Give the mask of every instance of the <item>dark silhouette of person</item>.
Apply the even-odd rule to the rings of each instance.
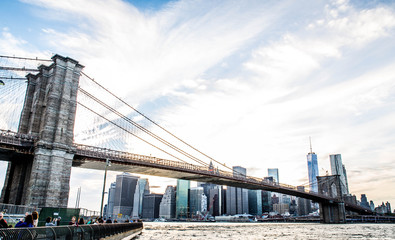
[[[8,228],[8,224],[6,220],[4,218],[3,212],[0,212],[0,228]]]
[[[23,221],[19,221],[15,226],[15,228],[24,227],[34,227],[33,222],[33,216],[31,215],[27,215],[25,218],[24,223]]]
[[[85,223],[85,222],[83,218],[79,218],[78,223],[78,225],[84,225]]]

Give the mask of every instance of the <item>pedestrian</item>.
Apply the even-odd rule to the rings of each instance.
[[[83,218],[81,217],[78,221],[78,225],[84,225],[85,223]]]
[[[61,217],[59,216],[56,220],[56,226],[60,226],[61,221]]]
[[[8,224],[6,220],[5,221],[3,212],[0,212],[0,228],[8,228]]]
[[[109,217],[106,221],[106,223],[112,223],[111,217]]]
[[[33,219],[33,223],[34,227],[37,227],[38,225],[38,220],[39,216],[37,211],[33,211],[32,214]]]
[[[71,219],[71,222],[70,220],[69,225],[76,226],[77,225],[76,218],[74,215]]]
[[[34,227],[33,222],[33,216],[31,215],[27,215],[24,220],[23,222],[22,220],[18,222],[15,226],[15,228],[24,227]]]
[[[47,217],[46,220],[45,226],[56,226],[56,223],[54,222],[55,220],[55,218],[53,222],[51,217]]]

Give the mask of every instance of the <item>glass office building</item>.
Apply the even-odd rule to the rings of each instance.
[[[249,214],[256,215],[262,215],[262,197],[261,190],[248,190],[248,198],[249,210]]]
[[[309,183],[310,191],[318,192],[317,177],[319,174],[318,169],[318,165],[317,156],[314,152],[310,152],[307,156],[307,163],[308,167]]]
[[[189,216],[189,210],[188,206],[189,200],[189,196],[190,182],[191,181],[187,180],[178,179],[177,181],[176,196],[176,218],[188,218]]]
[[[278,168],[268,168],[268,176],[273,178],[273,180],[275,183],[279,183],[279,173]]]

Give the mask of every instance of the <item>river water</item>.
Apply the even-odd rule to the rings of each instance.
[[[217,223],[191,223],[169,222],[145,222],[143,232],[135,239],[141,240],[150,239],[173,240],[202,239],[206,240],[213,239],[395,239],[395,224],[338,224],[334,225],[314,223]]]

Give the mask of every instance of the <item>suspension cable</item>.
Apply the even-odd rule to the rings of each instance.
[[[79,90],[84,94],[107,109],[112,112],[114,113],[126,121],[157,140],[168,146],[187,157],[205,166],[209,165],[208,164],[179,148],[175,146],[169,142],[161,138],[147,129],[132,120],[126,116],[122,114],[113,108],[106,104],[83,89],[79,87]]]
[[[33,72],[38,72],[41,70],[37,69],[33,69],[22,67],[23,68],[9,67],[4,67],[0,66],[0,70],[16,71],[20,71]]]
[[[81,72],[82,74],[97,85],[103,89],[118,100],[142,116],[150,122],[169,134],[173,137],[189,147],[206,157],[215,162],[226,168],[235,172],[240,173],[233,169],[218,161],[204,153],[194,147],[178,137],[151,119],[123,100],[114,94],[106,88],[83,72]],[[243,175],[245,174],[239,173]]]
[[[0,79],[9,80],[27,80],[27,78],[23,77],[25,78],[21,77],[11,77],[13,76],[9,77],[6,77],[0,76]]]
[[[43,61],[52,62],[52,60],[48,59],[40,59],[36,57],[37,58],[30,58],[22,57],[8,56],[4,55],[0,55],[0,58],[6,58],[13,59],[26,60],[39,61]]]
[[[119,125],[113,121],[103,116],[85,105],[79,102],[77,102],[79,105],[85,108],[93,113],[109,122],[122,130],[127,132],[137,138],[155,148],[185,163],[190,164],[184,160],[183,160],[164,150],[151,143],[140,137],[130,131]]]

